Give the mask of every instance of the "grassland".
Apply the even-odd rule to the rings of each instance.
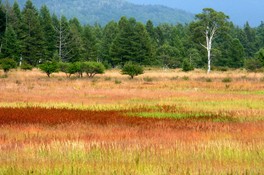
[[[209,75],[199,70],[188,73],[183,73],[177,70],[149,70],[143,75],[138,77],[134,80],[130,80],[115,70],[109,71],[105,74],[92,79],[73,77],[69,79],[62,74],[56,74],[50,79],[37,70],[29,72],[18,71],[10,72],[9,78],[0,78],[0,174],[264,174],[264,75],[260,73],[248,73],[243,71],[215,72]]]

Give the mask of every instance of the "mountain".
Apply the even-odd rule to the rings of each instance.
[[[185,11],[167,7],[160,5],[137,5],[132,3],[125,0],[33,0],[33,2],[39,9],[44,3],[48,6],[51,11],[57,14],[60,12],[68,18],[76,17],[84,24],[91,24],[98,23],[104,25],[112,20],[118,21],[121,16],[133,17],[140,21],[144,23],[148,20],[152,20],[155,25],[162,23],[170,23],[174,24],[179,23],[187,23],[194,19],[194,15]],[[27,0],[19,0],[20,7],[24,7],[25,1]]]
[[[252,26],[256,26],[260,25],[261,21],[264,21],[264,11],[263,9],[264,5],[264,1],[262,0],[183,0],[132,0],[128,0],[129,2],[144,5],[142,4],[147,4],[158,5],[156,4],[167,6],[171,8],[175,8],[182,9],[195,14],[202,12],[202,8],[208,7],[213,8],[218,11],[221,11],[230,16],[230,20],[234,22],[236,24],[242,26],[248,21]]]

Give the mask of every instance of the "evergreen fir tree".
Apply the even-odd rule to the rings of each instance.
[[[117,35],[118,31],[118,26],[116,22],[112,21],[105,26],[105,27],[103,31],[103,35],[100,50],[100,57],[101,57],[103,62],[106,63],[111,64],[109,65],[114,66],[114,64],[112,58],[110,54],[110,49],[113,42]]]
[[[43,60],[47,60],[51,61],[52,57],[53,57],[54,53],[56,50],[56,41],[55,30],[52,23],[52,19],[48,8],[45,5],[41,7],[40,12],[40,23],[42,27],[44,32],[43,31],[44,37],[44,41],[43,46],[45,47],[44,51]]]
[[[83,43],[81,35],[82,33],[82,27],[80,23],[77,18],[73,18],[73,19],[69,21],[70,37],[69,45],[69,53],[68,57],[70,58],[69,61],[72,62],[83,61],[83,57],[82,54],[84,49],[83,48]]]
[[[131,36],[133,36],[132,22],[129,22],[127,18],[126,17],[122,17],[119,22],[118,25],[119,32],[118,32],[117,36],[111,46],[110,53],[111,53],[113,65],[123,65],[130,60],[131,56],[130,50],[131,44]]]
[[[18,48],[19,56],[21,55],[22,39],[23,33],[22,28],[23,30],[22,23],[22,16],[19,5],[17,2],[18,1],[15,1],[12,8],[10,17],[9,22],[9,23],[12,27],[13,28],[15,33],[16,33]]]
[[[152,64],[153,52],[152,54],[151,41],[149,35],[145,27],[142,23],[138,23],[135,25],[134,32],[134,36],[130,39],[132,39],[131,53],[132,55],[131,60],[138,63],[142,65],[150,65]]]
[[[91,27],[92,29],[92,27],[88,25],[86,25],[85,27],[84,25],[83,34],[83,42],[84,52],[83,56],[86,61],[95,61],[97,56],[96,47],[95,48],[96,43],[96,39],[94,35],[93,34]]]
[[[19,60],[19,46],[16,34],[11,25],[8,25],[7,29],[6,30],[5,34],[3,38],[2,56],[4,58],[11,58],[15,60],[17,63]]]
[[[37,64],[43,60],[45,54],[44,45],[44,36],[42,28],[40,23],[39,18],[38,12],[32,3],[31,0],[27,0],[25,7],[22,13],[23,28],[22,43],[22,55],[25,61],[32,65],[36,66]]]
[[[6,17],[5,8],[3,4],[2,4],[0,0],[0,55],[1,53],[3,44],[2,39],[2,38],[4,35],[4,33],[6,29]]]
[[[244,62],[245,54],[244,49],[240,41],[236,38],[231,41],[231,44],[228,50],[229,54],[228,53],[229,57],[229,63],[226,65],[233,68],[238,68],[243,66]]]

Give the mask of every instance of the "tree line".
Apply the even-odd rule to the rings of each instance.
[[[196,15],[196,20],[188,24],[177,24],[175,25],[163,23],[155,27],[150,19],[146,24],[138,22],[133,18],[122,17],[118,22],[111,21],[104,26],[98,24],[90,25],[82,25],[77,18],[69,19],[62,15],[51,14],[48,8],[44,5],[38,10],[34,5],[31,0],[27,1],[22,10],[16,2],[12,5],[0,1],[0,59],[11,58],[18,64],[37,66],[46,62],[60,62],[65,63],[88,62],[101,62],[106,68],[117,67],[123,67],[127,62],[136,63],[142,66],[154,66],[170,68],[185,68],[189,69],[198,68],[204,68],[211,64],[213,68],[241,68],[245,66],[249,69],[259,69],[264,66],[264,21],[257,27],[251,27],[248,22],[242,27],[236,26],[231,22],[226,15],[221,12],[217,12],[212,9],[206,9],[201,13]],[[208,42],[213,33],[212,42]],[[209,50],[210,52],[210,63],[209,60]]]

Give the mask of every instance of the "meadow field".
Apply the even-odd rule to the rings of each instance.
[[[193,174],[264,174],[264,73],[251,73],[241,70],[222,72],[213,72],[208,75],[202,70],[196,70],[185,74],[179,70],[149,69],[142,75],[130,80],[127,76],[121,75],[119,70],[109,70],[103,75],[99,75],[92,79],[72,77],[68,78],[62,73],[58,73],[49,78],[38,70],[35,69],[27,72],[19,70],[10,72],[8,78],[0,77],[0,175],[19,174],[61,174],[65,175],[108,174],[156,175]]]

